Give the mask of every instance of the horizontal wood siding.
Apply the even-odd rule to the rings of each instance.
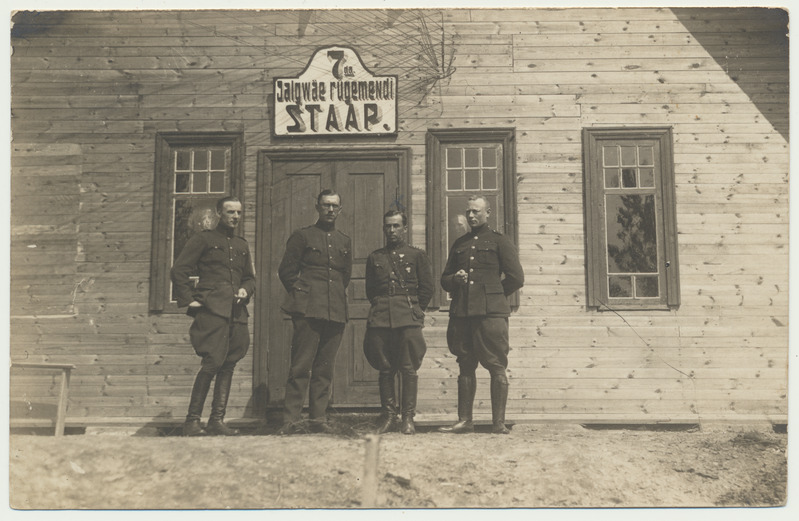
[[[316,48],[325,45],[352,45],[375,74],[398,74],[400,131],[396,139],[358,140],[358,144],[400,145],[412,148],[412,236],[418,246],[426,244],[425,134],[428,128],[515,128],[520,253],[527,279],[511,328],[509,417],[514,420],[634,422],[785,419],[787,415],[788,237],[788,75],[787,14],[768,9],[458,9],[439,11],[171,11],[17,13],[13,18],[11,72],[12,91],[11,358],[75,364],[68,416],[181,420],[198,362],[188,342],[188,317],[148,314],[156,132],[231,131],[245,135],[245,235],[253,244],[258,210],[255,206],[258,150],[283,143],[271,138],[272,77],[299,74]],[[673,311],[587,311],[585,299],[585,243],[581,131],[584,127],[671,126],[673,131],[682,306]],[[432,311],[425,330],[429,350],[420,374],[419,420],[454,418],[457,364],[446,348],[446,314]],[[12,376],[12,403],[53,404],[58,385],[50,375],[16,374]],[[246,417],[252,409],[252,355],[238,364],[228,418]],[[480,369],[476,413],[481,420],[490,417],[487,374]],[[303,146],[347,146],[353,142],[331,139],[303,140]],[[451,53],[454,72],[444,67]]]

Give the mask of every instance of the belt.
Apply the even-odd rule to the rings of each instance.
[[[389,286],[386,290],[379,293],[375,296],[393,296],[398,295],[403,296],[407,293],[400,287]],[[418,291],[414,288],[408,288],[408,294],[412,296],[416,296]]]

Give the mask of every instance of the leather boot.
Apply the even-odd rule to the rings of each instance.
[[[416,433],[413,419],[415,415],[416,402],[417,400],[418,375],[401,374],[401,410],[402,418],[401,433],[408,435],[412,435]]]
[[[196,376],[192,390],[190,400],[187,417],[183,427],[183,436],[201,436],[207,434],[200,422],[205,401],[214,375],[200,370]]]
[[[472,414],[473,410],[473,406],[476,390],[476,376],[472,375],[466,376],[462,375],[458,377],[458,416],[459,420],[456,424],[439,428],[439,432],[460,434],[474,432],[473,418]]]
[[[509,434],[509,430],[505,425],[505,412],[509,385],[506,375],[500,375],[492,376],[490,386],[490,390],[492,410],[492,420],[493,424],[492,431],[495,434]]]
[[[206,429],[209,435],[214,435],[233,436],[239,434],[238,429],[233,429],[224,424],[223,420],[225,415],[229,394],[232,382],[233,370],[222,369],[217,373],[214,387],[214,391],[211,414]]]
[[[395,378],[393,373],[389,374],[380,373],[378,382],[381,404],[383,410],[380,421],[376,432],[379,434],[396,430],[398,422],[398,412],[395,389]]]

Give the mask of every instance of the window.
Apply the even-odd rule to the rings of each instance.
[[[444,130],[429,130],[427,138],[427,169],[429,193],[427,199],[427,249],[437,277],[443,271],[452,242],[469,230],[464,214],[467,200],[471,195],[482,194],[489,200],[492,209],[488,223],[490,227],[508,236],[517,244],[517,224],[513,129],[448,129]],[[448,294],[441,287],[431,303],[431,307],[447,308],[449,304]],[[518,307],[518,294],[514,294],[512,302],[512,307]]]
[[[592,129],[584,129],[583,137],[586,199],[586,260],[588,277],[587,306],[598,310],[637,309],[666,309],[679,306],[679,283],[671,129],[654,128],[638,129]]]
[[[199,231],[215,227],[217,223],[215,204],[218,199],[227,195],[241,196],[243,143],[239,133],[163,133],[156,136],[156,168],[150,292],[150,310],[161,312],[179,312],[172,297],[172,286],[169,273],[175,259],[191,235]]]

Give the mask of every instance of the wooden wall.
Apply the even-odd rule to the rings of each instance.
[[[787,15],[775,9],[707,9],[450,10],[444,11],[318,11],[78,12],[16,13],[12,33],[12,131],[11,358],[76,363],[69,417],[88,422],[109,418],[182,419],[198,361],[188,345],[186,316],[148,314],[155,133],[170,131],[241,131],[245,138],[245,236],[253,240],[256,216],[257,150],[271,146],[269,105],[273,77],[298,74],[318,46],[336,44],[355,46],[373,72],[400,75],[400,134],[381,143],[413,147],[413,240],[425,245],[425,131],[432,127],[516,127],[520,251],[527,278],[519,312],[511,318],[509,417],[515,421],[540,420],[624,422],[785,420],[787,416],[788,232],[788,72]],[[673,130],[682,302],[678,311],[609,313],[586,311],[581,133],[584,126],[672,126]],[[426,333],[430,349],[421,372],[420,419],[453,418],[457,367],[445,343],[446,315],[431,312]],[[12,379],[12,398],[46,403],[55,387],[50,379],[21,375]],[[250,404],[252,356],[238,365],[229,418],[246,416]],[[434,67],[421,55],[432,50],[454,55],[454,72]],[[478,391],[479,417],[489,415],[487,373],[482,372]],[[425,30],[445,45],[429,46]],[[336,140],[317,140],[307,145],[332,146]]]

